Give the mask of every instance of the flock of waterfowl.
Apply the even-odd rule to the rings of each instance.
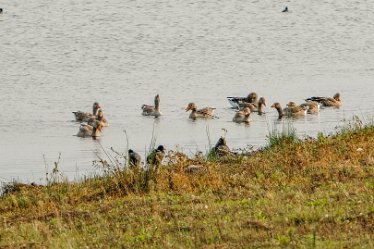
[[[320,108],[329,107],[341,107],[340,93],[336,93],[333,97],[312,97],[305,99],[305,102],[299,105],[294,102],[289,102],[284,109],[280,103],[276,102],[270,107],[276,109],[278,113],[278,119],[287,118],[295,118],[304,116],[310,114],[315,114],[319,112]],[[246,97],[226,97],[233,108],[237,109],[232,120],[232,122],[249,124],[251,113],[258,113],[258,115],[265,115],[266,102],[264,97],[258,97],[257,93],[252,92]],[[109,126],[108,122],[99,103],[95,102],[93,105],[92,113],[79,111],[73,112],[76,121],[81,123],[77,135],[79,137],[97,137],[101,135],[103,128]],[[185,111],[191,111],[189,118],[193,120],[211,118],[218,118],[214,115],[215,107],[206,107],[198,109],[196,104],[192,102],[186,106]],[[160,109],[160,97],[158,93],[154,99],[154,105],[141,105],[142,116],[152,116],[157,118],[163,115]],[[160,164],[165,154],[165,148],[160,144],[147,158],[147,163],[156,165]],[[227,147],[225,138],[221,137],[213,149],[218,154],[226,154],[230,152],[229,148]],[[129,152],[130,165],[140,165],[141,161],[140,155],[130,149]]]

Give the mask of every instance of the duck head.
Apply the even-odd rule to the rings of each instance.
[[[186,110],[186,112],[190,110],[195,111],[196,111],[197,107],[196,104],[195,104],[191,102],[192,103],[189,103],[185,110]]]
[[[159,145],[156,150],[162,152],[166,151],[165,150],[164,146],[163,145]]]
[[[252,103],[258,102],[257,101],[258,97],[257,93],[253,92],[251,92],[247,97],[247,102]]]
[[[340,93],[336,93],[333,97],[336,101],[340,102]]]
[[[96,115],[98,114],[98,111],[101,107],[98,102],[94,102],[93,107],[93,114]]]

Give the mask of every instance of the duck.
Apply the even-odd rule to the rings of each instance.
[[[245,103],[241,104],[242,108],[249,107],[252,113],[253,112],[257,112],[259,116],[265,114],[264,109],[266,106],[266,102],[264,97],[260,97],[260,98],[257,103]]]
[[[132,168],[139,167],[141,164],[141,156],[137,153],[135,152],[131,149],[128,150],[129,156],[129,166]]]
[[[285,108],[288,115],[289,116],[294,116],[292,117],[299,116],[303,116],[307,114],[307,108],[306,106],[302,106],[298,105],[294,102],[292,102],[292,101],[288,103],[286,108]]]
[[[163,145],[160,145],[150,153],[147,157],[147,163],[156,167],[156,169],[161,165],[163,160],[165,156],[166,151]]]
[[[308,102],[311,101],[313,101],[317,102],[322,105],[320,106],[327,107],[337,107],[337,108],[341,106],[341,104],[340,93],[336,93],[332,98],[330,97],[311,97],[304,100]]]
[[[100,121],[102,127],[108,127],[109,125],[109,124],[107,120],[104,116],[104,114],[102,110],[100,109],[98,112],[97,117],[96,115],[96,120]]]
[[[4,13],[3,12],[3,9],[1,7],[0,9],[0,14]]]
[[[88,122],[89,120],[90,119],[95,117],[98,113],[98,112],[101,108],[101,107],[98,102],[94,102],[93,107],[93,109],[92,113],[87,112],[77,111],[73,112],[73,113],[75,116],[75,120],[78,122]]]
[[[213,146],[213,151],[218,158],[226,156],[233,154],[232,153],[230,149],[227,145],[227,141],[226,141],[225,137],[221,136],[214,147]]]
[[[201,109],[197,109],[197,105],[195,103],[191,102],[192,103],[189,103],[185,110],[187,111],[191,110],[191,112],[189,116],[189,118],[195,120],[198,118],[215,118],[214,113],[214,112],[216,108],[210,107],[206,107]]]
[[[297,105],[293,102],[291,102],[286,106],[288,107],[283,109],[280,104],[281,103],[275,102],[271,107],[271,108],[275,108],[278,112],[278,119],[282,119],[284,117],[301,117],[306,115],[306,110],[300,107],[301,106],[295,106]]]
[[[164,114],[159,110],[160,101],[160,97],[159,94],[157,94],[154,99],[154,106],[150,105],[143,104],[141,108],[142,110],[142,115],[145,116],[154,116],[156,118]]]
[[[309,101],[304,103],[303,102],[300,106],[305,109],[306,109],[308,114],[315,114],[319,112],[320,108],[320,106],[318,102],[313,101]]]
[[[76,136],[81,137],[97,137],[101,136],[102,128],[101,123],[98,121],[96,121],[92,124],[94,125],[84,124],[86,123],[81,123],[79,130]]]
[[[238,109],[244,105],[242,104],[249,103],[253,104],[257,103],[258,95],[258,94],[254,92],[250,92],[247,97],[227,97],[227,98],[229,102],[232,106],[234,108]]]
[[[288,12],[288,7],[286,6],[284,10],[281,12]]]
[[[249,124],[250,120],[251,109],[248,107],[246,107],[241,110],[236,112],[236,113],[233,118],[233,122],[240,123],[244,123]]]

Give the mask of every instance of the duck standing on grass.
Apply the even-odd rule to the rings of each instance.
[[[191,112],[189,116],[189,118],[195,120],[198,118],[216,118],[216,116],[214,116],[214,112],[216,108],[210,107],[206,107],[201,109],[197,109],[197,105],[196,104],[191,102],[192,103],[189,103],[185,110],[186,110],[186,112],[191,110]]]
[[[150,166],[151,165],[155,166],[156,169],[161,165],[165,155],[166,151],[163,145],[159,145],[156,150],[155,148],[147,157],[147,162]]]
[[[218,158],[231,155],[232,153],[227,145],[226,139],[224,137],[220,137],[216,144],[213,148],[213,151]]]
[[[332,97],[311,97],[304,100],[308,102],[313,101],[317,102],[322,105],[320,106],[327,107],[336,107],[336,108],[340,107],[341,103],[340,95],[341,94],[337,93],[331,98]]]
[[[160,111],[160,98],[159,94],[157,94],[154,99],[154,106],[150,105],[143,104],[141,108],[142,110],[142,115],[145,116],[153,116],[156,118],[164,114],[161,112]]]
[[[131,149],[128,150],[129,156],[129,164],[130,168],[133,168],[140,167],[141,163],[141,156],[137,153],[135,152]]]

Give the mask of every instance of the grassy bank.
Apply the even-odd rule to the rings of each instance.
[[[47,186],[11,185],[6,189],[7,193],[0,200],[0,248],[29,247],[68,248],[220,248],[272,248],[276,247],[295,248],[374,248],[374,125],[355,125],[328,137],[321,135],[316,139],[300,140],[292,134],[273,134],[269,139],[269,146],[246,157],[229,158],[214,162],[205,162],[201,160],[188,160],[178,153],[173,155],[174,164],[164,167],[157,172],[111,170],[108,176],[88,179],[80,183],[52,183]],[[190,164],[199,165],[199,171],[192,173],[184,170]]]

